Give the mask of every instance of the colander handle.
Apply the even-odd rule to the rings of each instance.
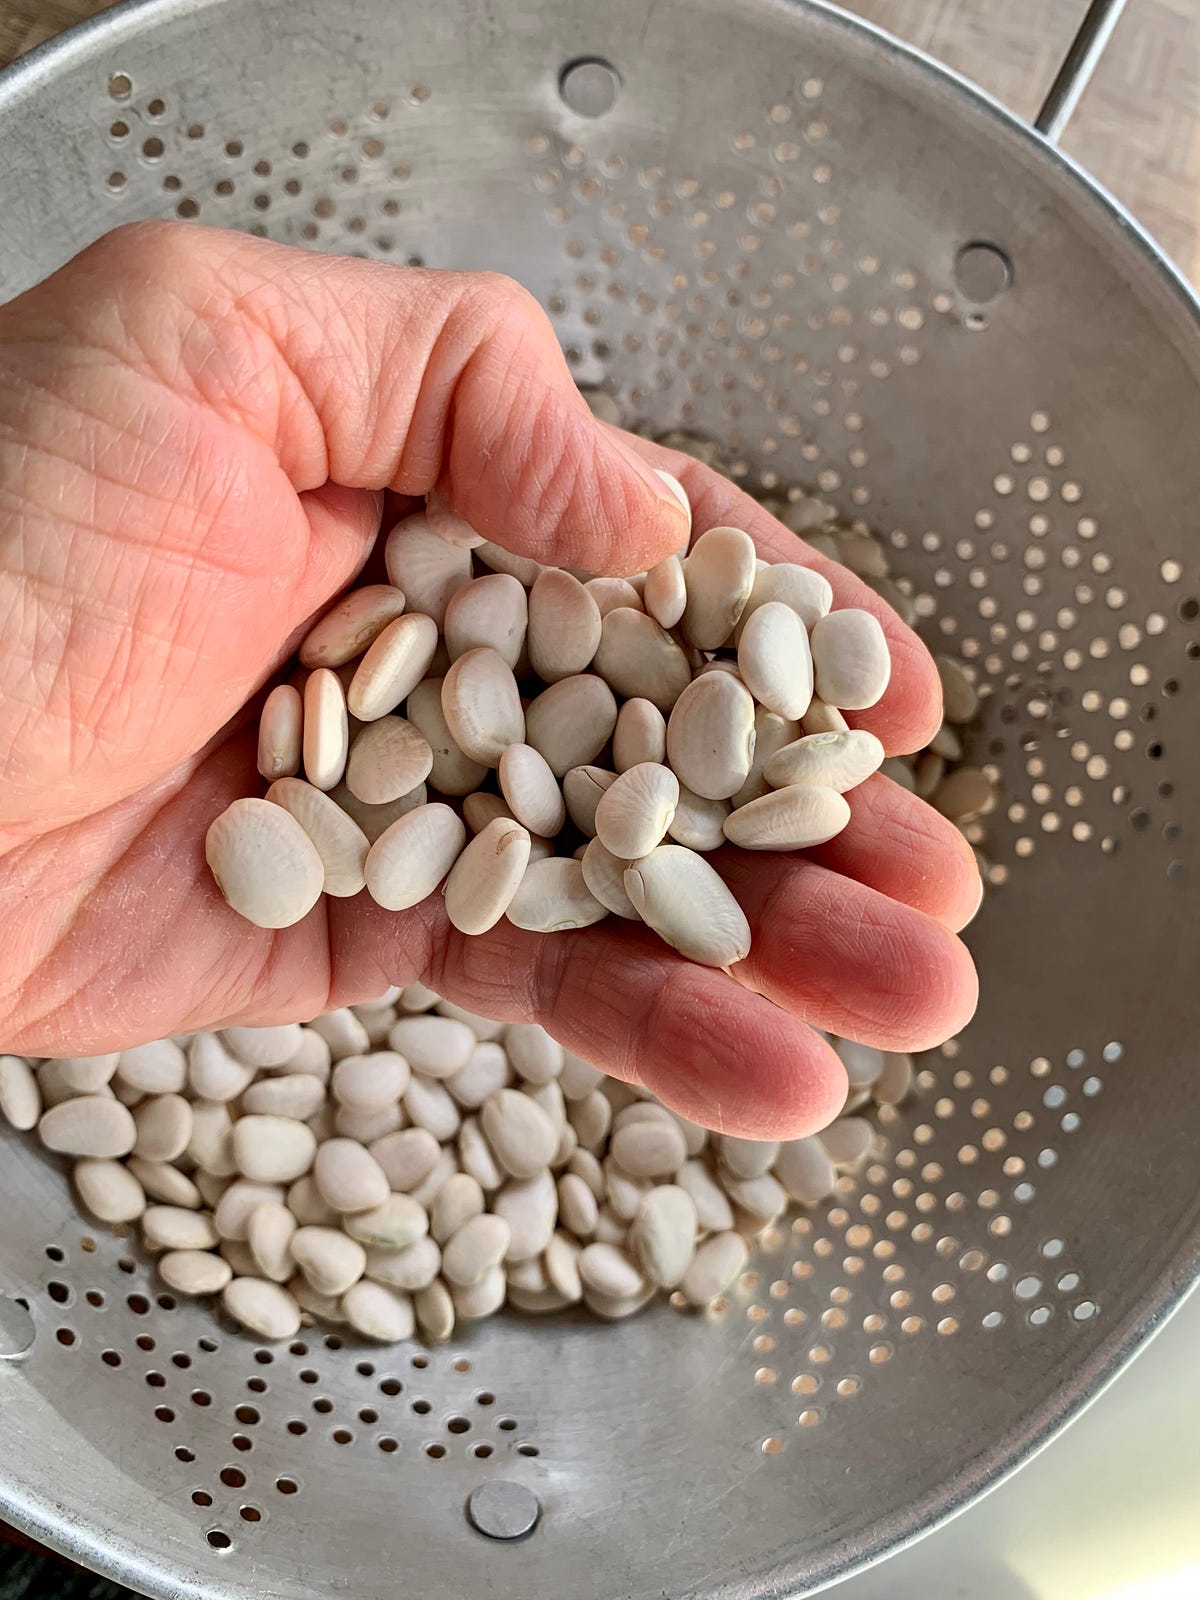
[[[1092,0],[1057,74],[1034,121],[1034,126],[1050,143],[1057,144],[1110,40],[1127,0]]]

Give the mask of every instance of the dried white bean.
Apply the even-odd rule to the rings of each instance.
[[[549,1164],[555,1153],[559,1137],[554,1121],[531,1097],[517,1090],[503,1089],[489,1097],[480,1111],[480,1125],[499,1163],[512,1177],[530,1180]]]
[[[769,601],[758,608],[744,624],[738,648],[738,668],[744,683],[760,704],[785,719],[800,719],[809,708],[813,690],[813,666],[808,634],[804,623],[794,610],[781,602]]]
[[[545,1254],[545,1267],[551,1290],[559,1296],[564,1304],[575,1304],[582,1298],[583,1288],[578,1266],[581,1246],[566,1234],[557,1232],[551,1240]]]
[[[773,1174],[767,1173],[748,1179],[737,1179],[724,1171],[720,1177],[727,1193],[738,1208],[760,1223],[770,1222],[783,1213],[787,1205],[787,1195],[781,1183]]]
[[[493,1199],[491,1210],[509,1224],[511,1238],[506,1257],[507,1261],[525,1261],[541,1255],[553,1234],[557,1212],[557,1192],[552,1174],[546,1170],[529,1179],[508,1181]]]
[[[766,603],[782,603],[794,611],[807,629],[811,629],[819,619],[832,609],[833,593],[829,581],[813,569],[794,563],[776,563],[758,566],[751,592],[734,633],[735,642],[739,641],[750,617]]]
[[[716,1233],[733,1229],[734,1222],[733,1211],[727,1196],[717,1183],[706,1164],[698,1159],[689,1159],[681,1167],[675,1177],[675,1183],[691,1197],[696,1209],[699,1228],[705,1232]]]
[[[325,1141],[318,1149],[313,1164],[313,1177],[321,1198],[341,1214],[368,1211],[383,1204],[391,1192],[384,1170],[364,1146],[349,1138],[339,1137]]]
[[[303,701],[303,763],[307,781],[320,790],[327,791],[339,783],[345,770],[349,743],[349,732],[346,693],[337,674],[328,668],[321,667],[313,671],[305,683]]]
[[[389,1134],[369,1146],[369,1152],[383,1171],[392,1189],[402,1192],[409,1192],[424,1180],[432,1172],[438,1161],[439,1147],[437,1139],[421,1126]]]
[[[133,1111],[137,1132],[134,1154],[147,1160],[171,1162],[183,1155],[191,1139],[193,1118],[190,1103],[177,1093],[151,1097],[143,1102]]]
[[[460,818],[446,805],[434,803],[418,807],[391,825],[372,846],[365,863],[365,884],[376,903],[388,910],[407,909],[428,897],[451,869],[466,843],[466,830]]]
[[[563,790],[567,808],[572,820],[581,831],[590,837],[595,835],[595,816],[599,801],[616,780],[617,774],[592,765],[584,765],[568,770],[563,779]]]
[[[509,921],[516,927],[541,933],[558,932],[590,926],[608,915],[608,909],[593,896],[587,886],[580,860],[558,857],[531,862],[506,913]]]
[[[445,1079],[446,1087],[460,1105],[470,1109],[478,1109],[491,1093],[507,1086],[510,1078],[509,1061],[503,1047],[493,1042],[477,1043],[464,1067]]]
[[[768,793],[732,812],[723,823],[725,835],[733,843],[748,850],[789,851],[814,847],[836,836],[850,821],[850,808],[843,796],[833,789],[801,785],[792,785]]]
[[[537,577],[529,594],[527,646],[532,669],[544,683],[551,684],[584,671],[594,656],[601,637],[601,617],[595,601],[580,582],[562,569],[548,568]]]
[[[755,1140],[721,1134],[715,1140],[718,1157],[724,1169],[736,1179],[746,1180],[759,1177],[771,1169],[781,1148],[778,1142]]]
[[[672,629],[681,621],[686,606],[687,594],[683,565],[678,556],[672,554],[647,572],[642,595],[644,608],[663,629]]]
[[[129,1086],[146,1094],[178,1094],[185,1086],[187,1074],[187,1061],[183,1051],[172,1039],[158,1040],[122,1051],[116,1075]]]
[[[452,1336],[455,1324],[455,1304],[447,1288],[440,1278],[414,1295],[414,1308],[418,1325],[425,1336],[432,1343],[446,1342]]]
[[[447,1280],[454,1286],[465,1287],[475,1284],[504,1261],[511,1242],[511,1233],[508,1223],[498,1215],[480,1213],[466,1219],[443,1246],[442,1269]]]
[[[467,1173],[457,1172],[447,1178],[438,1191],[430,1209],[430,1233],[444,1249],[448,1240],[467,1222],[483,1213],[485,1206],[484,1193],[477,1181]]]
[[[749,925],[741,908],[718,874],[701,855],[677,845],[662,845],[625,871],[624,887],[639,914],[664,941],[692,960],[705,965],[727,967],[745,958],[752,944]]]
[[[326,1104],[326,1088],[320,1078],[311,1074],[288,1073],[284,1075],[262,1078],[248,1089],[242,1099],[242,1113],[274,1115],[305,1122],[314,1116]]]
[[[300,646],[299,657],[302,666],[310,668],[338,668],[352,661],[369,647],[388,624],[405,612],[406,595],[399,589],[387,584],[372,584],[351,590],[314,625]],[[266,778],[283,775],[282,769],[275,773],[262,772]]]
[[[743,1270],[749,1257],[745,1241],[736,1232],[717,1233],[700,1244],[680,1285],[683,1294],[694,1306],[703,1307],[724,1291]]]
[[[558,1078],[565,1064],[565,1053],[562,1046],[538,1023],[510,1024],[505,1032],[504,1047],[514,1070],[525,1082],[537,1085],[547,1083]]]
[[[646,698],[662,713],[668,713],[691,679],[691,662],[677,640],[644,611],[618,607],[603,618],[600,643],[593,662],[593,671],[624,699]]]
[[[366,805],[353,796],[343,781],[332,791],[330,797],[361,830],[370,845],[375,843],[393,823],[428,801],[428,790],[424,783],[417,785],[412,791],[396,800],[377,806]]]
[[[237,1321],[261,1337],[271,1340],[282,1340],[294,1337],[300,1327],[300,1306],[289,1292],[281,1286],[264,1279],[241,1277],[229,1283],[222,1294],[224,1308]]]
[[[340,1298],[318,1293],[301,1273],[297,1272],[287,1282],[286,1291],[293,1297],[304,1314],[301,1319],[302,1324],[309,1325],[318,1320],[335,1325],[345,1322]]]
[[[409,793],[430,775],[433,764],[433,748],[413,723],[398,715],[385,715],[358,730],[350,747],[345,774],[346,785],[353,795],[366,804],[377,805],[396,800]]]
[[[697,1224],[697,1208],[691,1196],[684,1188],[674,1185],[660,1185],[643,1197],[629,1230],[629,1247],[646,1276],[661,1288],[672,1289],[681,1282],[695,1252]]]
[[[58,1059],[57,1070],[65,1084],[69,1085],[76,1093],[99,1093],[112,1079],[120,1062],[120,1052],[106,1054]],[[23,1059],[15,1057],[7,1059]]]
[[[134,1177],[148,1196],[164,1203],[197,1210],[204,1201],[193,1180],[168,1163],[146,1161],[132,1155],[125,1164],[127,1172]]]
[[[876,704],[887,689],[891,671],[890,653],[881,625],[872,613],[854,608],[831,612],[817,622],[812,629],[811,644],[815,673],[815,692],[825,703],[843,710],[865,709]]]
[[[530,856],[530,835],[525,827],[507,818],[498,817],[468,842],[448,876],[444,890],[445,909],[449,921],[459,931],[470,936],[477,936],[491,929],[508,910],[520,887]]]
[[[612,1123],[612,1106],[606,1096],[598,1091],[594,1091],[581,1099],[572,1101],[568,1108],[568,1117],[576,1132],[580,1145],[586,1150],[597,1151],[607,1137]]]
[[[670,1117],[620,1125],[614,1132],[611,1145],[613,1156],[622,1169],[634,1178],[662,1177],[677,1172],[687,1157],[686,1147],[682,1132]]]
[[[878,770],[884,759],[884,749],[877,737],[866,730],[851,730],[805,736],[779,749],[766,763],[763,775],[774,789],[798,784],[827,787],[843,793],[856,787]]]
[[[182,1249],[168,1251],[158,1261],[158,1272],[168,1287],[178,1293],[197,1296],[219,1293],[229,1285],[232,1277],[232,1268],[226,1260],[205,1250]]]
[[[414,1071],[431,1078],[447,1078],[462,1070],[470,1059],[477,1043],[474,1033],[464,1022],[436,1015],[399,1018],[389,1033],[390,1047],[406,1059]]]
[[[833,706],[827,705],[815,696],[802,721],[803,734],[808,735],[848,731],[849,726],[840,710]]]
[[[512,576],[527,589],[531,588],[537,577],[545,568],[536,560],[518,555],[486,540],[476,548],[475,554],[479,561],[490,570]]]
[[[601,577],[589,580],[584,586],[595,602],[602,619],[611,611],[621,608],[644,610],[642,599],[637,590],[626,578]]]
[[[415,1316],[411,1297],[378,1283],[364,1280],[353,1285],[342,1297],[341,1308],[350,1326],[363,1336],[382,1343],[395,1343],[411,1337],[415,1327]]]
[[[884,1054],[876,1048],[845,1039],[838,1039],[835,1049],[845,1068],[851,1090],[857,1090],[871,1087],[881,1076],[884,1066]]]
[[[526,709],[524,739],[542,754],[556,777],[562,780],[571,769],[591,763],[611,738],[616,723],[617,707],[612,691],[603,679],[592,674],[583,674],[562,679],[539,694]]]
[[[870,1122],[866,1118],[850,1116],[840,1118],[820,1133],[821,1141],[835,1166],[850,1169],[861,1163],[869,1153],[874,1139],[874,1131]]]
[[[260,775],[269,781],[298,773],[302,753],[303,702],[299,690],[288,684],[282,684],[275,687],[267,697],[260,717],[257,754],[257,767]]]
[[[345,1106],[339,1106],[333,1115],[331,1124],[321,1131],[320,1137],[326,1138],[336,1134],[366,1145],[405,1127],[407,1122],[406,1116],[399,1104],[392,1104],[373,1112],[357,1111]]]
[[[254,1080],[256,1068],[236,1058],[217,1035],[200,1033],[194,1037],[188,1047],[188,1086],[195,1097],[206,1100],[227,1102],[236,1099],[247,1090]]]
[[[617,1246],[600,1242],[592,1242],[581,1251],[577,1264],[580,1277],[587,1286],[599,1294],[616,1299],[623,1299],[639,1295],[646,1287],[646,1280],[640,1267],[630,1254]]]
[[[450,1291],[456,1315],[460,1320],[481,1320],[494,1314],[503,1305],[506,1292],[506,1277],[503,1269],[498,1266],[487,1270],[477,1282],[468,1286],[450,1285]]]
[[[218,1236],[212,1218],[205,1213],[171,1206],[158,1205],[147,1207],[141,1218],[143,1238],[148,1250],[209,1250],[218,1244]]]
[[[385,561],[390,582],[405,593],[410,609],[426,613],[441,628],[449,600],[471,578],[471,550],[446,541],[434,531],[426,514],[418,513],[399,522],[388,534],[385,547]]]
[[[371,722],[387,714],[404,701],[429,670],[438,648],[438,624],[427,614],[416,612],[401,616],[387,624],[372,643],[355,671],[345,698],[349,712],[361,722]]]
[[[709,799],[699,796],[681,782],[679,786],[679,796],[674,815],[668,828],[669,837],[679,844],[694,851],[706,852],[717,848],[725,842],[723,826],[733,804],[727,799]]]
[[[568,1172],[559,1177],[557,1186],[560,1221],[579,1239],[585,1240],[594,1233],[598,1218],[598,1204],[595,1196],[584,1179],[574,1172]]]
[[[284,808],[260,798],[236,799],[209,827],[205,845],[206,859],[216,884],[230,907],[245,919],[263,928],[281,928],[297,924],[315,905],[323,889],[325,870],[318,852],[299,823]]]
[[[291,1242],[291,1252],[294,1260],[309,1283],[318,1293],[332,1297],[340,1296],[362,1277],[366,1262],[366,1254],[361,1244],[334,1228],[314,1226],[298,1228]]]
[[[464,1120],[458,1135],[457,1146],[459,1162],[463,1170],[475,1179],[484,1191],[490,1194],[501,1187],[507,1179],[507,1175],[499,1165],[476,1118],[470,1117]]]
[[[283,1204],[284,1191],[281,1185],[259,1183],[248,1180],[235,1180],[223,1193],[215,1208],[213,1220],[218,1235],[223,1239],[242,1241],[248,1240],[248,1226],[250,1218],[258,1206]]]
[[[306,1173],[312,1165],[317,1149],[316,1137],[306,1123],[287,1117],[255,1114],[241,1117],[233,1126],[233,1152],[237,1167],[243,1176],[261,1183],[288,1184]]]
[[[404,1056],[392,1050],[378,1050],[367,1055],[344,1057],[334,1070],[331,1082],[333,1094],[340,1104],[363,1113],[377,1112],[397,1103],[407,1088],[411,1078],[410,1064]]]
[[[481,647],[466,652],[451,665],[442,681],[442,711],[451,734],[458,746],[468,758],[490,768],[496,767],[505,748],[525,739],[525,719],[515,678],[507,662],[492,648]]]
[[[806,1205],[814,1205],[827,1198],[834,1192],[837,1173],[819,1137],[811,1136],[788,1141],[782,1145],[774,1169],[776,1175],[794,1201]]]
[[[15,1130],[29,1131],[36,1127],[42,1111],[42,1097],[37,1078],[23,1058],[12,1055],[0,1055],[0,1113]],[[102,1088],[105,1084],[97,1084],[96,1089]]]
[[[79,1157],[116,1158],[129,1154],[136,1140],[136,1126],[131,1112],[110,1096],[92,1095],[72,1098],[48,1109],[38,1122],[38,1136],[45,1147],[58,1153]]]
[[[277,1202],[269,1201],[259,1205],[251,1212],[246,1224],[246,1242],[259,1272],[266,1278],[279,1283],[286,1283],[294,1271],[294,1262],[291,1251],[291,1242],[297,1230],[297,1220],[288,1207]]]
[[[687,602],[681,623],[683,638],[696,649],[707,650],[719,649],[729,638],[751,595],[757,574],[757,559],[753,541],[743,531],[730,527],[717,527],[708,530],[695,541],[684,563]]]
[[[429,1233],[430,1219],[424,1208],[408,1194],[392,1193],[385,1201],[369,1210],[357,1212],[345,1218],[344,1229],[349,1236],[365,1245],[388,1250],[403,1250]]]
[[[138,1219],[146,1210],[146,1196],[136,1177],[118,1160],[92,1158],[77,1161],[72,1170],[72,1178],[83,1206],[101,1221],[113,1224],[127,1223]]]
[[[368,1247],[365,1276],[395,1288],[411,1292],[425,1288],[435,1280],[441,1268],[441,1251],[435,1241],[427,1234],[401,1250],[390,1250]]]
[[[883,1071],[873,1087],[873,1097],[879,1105],[897,1105],[906,1098],[911,1089],[914,1073],[912,1059],[908,1054],[885,1052]]]
[[[623,1219],[618,1216],[610,1205],[604,1204],[599,1209],[594,1237],[596,1242],[624,1246],[628,1233],[628,1219]]]
[[[569,1101],[586,1099],[604,1080],[604,1075],[599,1069],[568,1050],[564,1050],[564,1061],[559,1080],[565,1098]]]
[[[511,744],[500,758],[498,776],[501,790],[511,816],[532,832],[552,837],[561,830],[565,821],[565,804],[557,779],[543,756],[529,744]]]
[[[978,712],[979,700],[977,691],[960,664],[951,657],[938,655],[935,660],[942,687],[944,714],[947,721],[961,725],[971,722]],[[953,754],[949,759],[958,759]]]
[[[739,791],[749,776],[755,748],[755,704],[748,690],[736,679],[722,672],[699,676],[683,691],[669,717],[667,731],[667,757],[679,780],[697,794],[708,799],[727,799]]]
[[[420,1074],[415,1074],[404,1097],[404,1108],[412,1123],[427,1130],[440,1142],[445,1142],[455,1137],[461,1122],[461,1116],[453,1098],[443,1084]]]
[[[629,861],[646,855],[663,839],[674,816],[680,793],[679,781],[673,772],[664,765],[649,762],[639,764],[621,773],[601,797],[595,810],[596,836],[612,855]]]
[[[192,1104],[193,1126],[187,1156],[203,1172],[214,1178],[229,1178],[238,1170],[233,1144],[233,1122],[226,1103],[197,1101]]]

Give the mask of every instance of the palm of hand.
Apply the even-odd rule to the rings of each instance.
[[[951,932],[974,912],[978,889],[971,854],[951,827],[882,777],[857,790],[847,833],[802,860],[723,854],[719,863],[751,917],[755,947],[734,978],[689,966],[644,929],[609,924],[557,939],[499,927],[467,941],[448,927],[439,898],[397,916],[366,900],[324,901],[298,926],[272,934],[246,924],[224,905],[203,860],[206,826],[237,795],[259,792],[252,717],[240,709],[288,655],[305,623],[347,583],[369,554],[384,488],[419,494],[439,479],[474,524],[546,559],[609,568],[644,486],[577,405],[536,312],[506,289],[494,325],[482,327],[470,290],[465,330],[442,316],[440,342],[429,343],[429,276],[320,261],[208,234],[181,259],[171,230],[158,257],[131,273],[114,311],[88,293],[88,271],[111,287],[111,242],[65,270],[86,281],[35,290],[1,332],[9,395],[0,411],[0,481],[15,486],[14,511],[0,510],[0,610],[9,647],[0,675],[0,849],[0,969],[5,973],[0,1046],[34,1054],[82,1053],[228,1021],[303,1018],[417,978],[475,1011],[542,1019],[567,1045],[621,1075],[641,1079],[688,1114],[749,1133],[795,1132],[829,1119],[844,1092],[835,1058],[805,1021],[901,1049],[927,1044],[959,1027],[974,1002],[971,964]],[[860,718],[893,749],[917,748],[937,724],[936,682],[914,638],[891,618],[894,682],[881,706]],[[797,541],[736,489],[695,463],[646,446],[643,452],[684,479],[701,527],[732,521],[753,533],[766,557],[797,559]],[[351,330],[346,281],[364,273],[406,278],[407,323],[369,311]],[[826,562],[840,604],[880,603]],[[648,550],[670,543],[638,505]],[[330,378],[330,354],[348,341],[345,371]],[[645,562],[624,534],[627,570]],[[556,525],[585,532],[547,544]]]

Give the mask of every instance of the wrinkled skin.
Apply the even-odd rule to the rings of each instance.
[[[547,321],[524,291],[494,276],[428,273],[320,256],[197,227],[145,223],[110,235],[0,314],[0,1051],[83,1054],[213,1025],[304,1018],[417,978],[466,1007],[499,1018],[537,1018],[570,1047],[618,1076],[644,1082],[689,1116],[751,1136],[793,1135],[823,1125],[842,1103],[845,1076],[815,1026],[898,1050],[927,1046],[960,1028],[976,1002],[974,969],[956,933],[975,911],[981,889],[971,853],[954,828],[880,775],[853,793],[853,822],[837,840],[800,858],[722,852],[713,858],[748,910],[755,947],[732,975],[691,966],[644,929],[615,919],[567,936],[535,936],[507,925],[470,940],[449,928],[438,896],[406,914],[385,913],[362,896],[323,902],[297,926],[275,933],[247,925],[222,902],[203,861],[207,825],[236,796],[256,792],[254,717],[260,690],[317,616],[365,564],[378,527],[436,484],[480,532],[519,553],[603,574],[642,570],[680,542],[680,514],[645,463],[666,466],[685,482],[699,528],[730,522],[748,529],[766,559],[803,559],[830,577],[838,605],[864,605],[881,617],[894,655],[893,682],[880,706],[854,717],[896,754],[921,747],[940,720],[936,672],[916,638],[860,581],[805,547],[738,489],[697,463],[596,424],[575,391]]]

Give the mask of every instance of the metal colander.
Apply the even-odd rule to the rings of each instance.
[[[997,775],[1003,799],[987,830],[994,889],[969,937],[983,975],[983,1004],[970,1029],[921,1061],[914,1099],[882,1114],[878,1155],[824,1208],[771,1231],[721,1312],[688,1318],[665,1305],[620,1326],[503,1316],[438,1351],[369,1349],[317,1330],[272,1350],[160,1291],[133,1243],[82,1225],[61,1174],[25,1140],[3,1141],[0,1289],[0,1511],[46,1542],[155,1595],[510,1597],[762,1597],[801,1594],[883,1553],[964,1504],[1043,1441],[1108,1379],[1188,1287],[1200,1232],[1194,1045],[1200,1026],[1195,803],[1200,775],[1200,581],[1194,527],[1200,496],[1200,348],[1194,303],[1144,238],[1043,140],[940,71],[834,12],[770,0],[490,0],[397,5],[362,0],[150,0],[111,12],[10,71],[0,91],[0,288],[18,292],[112,225],[139,216],[194,217],[317,248],[515,274],[549,309],[579,382],[607,387],[629,420],[712,435],[753,490],[797,480],[885,537],[933,645],[963,661],[984,700],[968,754]]]

